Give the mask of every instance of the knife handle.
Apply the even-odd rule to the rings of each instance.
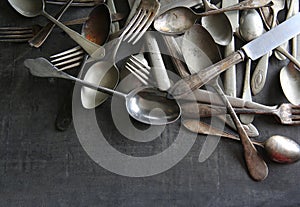
[[[253,74],[251,81],[251,87],[253,95],[257,95],[263,88],[265,84],[267,76],[268,67],[269,63],[269,54],[267,54],[260,58],[260,59],[258,62]]]
[[[231,66],[236,64],[244,60],[245,56],[244,52],[240,50],[235,52],[231,55],[220,61],[215,64],[212,65],[203,70],[200,70],[199,72],[189,76],[179,81],[172,86],[169,91],[171,95],[175,98],[179,98],[199,88],[211,80],[216,77],[221,73],[225,71]]]

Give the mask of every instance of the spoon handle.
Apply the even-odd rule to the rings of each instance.
[[[226,97],[223,91],[216,81],[214,81],[213,85],[216,91],[218,92],[222,99],[237,128],[238,133],[240,137],[241,142],[243,146],[244,151],[244,155],[248,170],[252,178],[257,181],[261,181],[265,179],[267,177],[268,173],[268,168],[265,162],[259,154],[251,141],[248,136],[242,125],[230,103]]]
[[[104,48],[90,41],[71,29],[67,27],[63,24],[47,13],[48,12],[43,11],[42,14],[47,18],[54,23],[70,36],[73,40],[83,48],[92,58],[96,59],[100,59],[104,57],[105,53],[105,52]]]
[[[231,55],[222,60],[217,63],[210,66],[203,70],[200,70],[199,72],[189,76],[177,82],[171,87],[169,91],[172,95],[173,97],[178,98],[179,98],[199,88],[208,82],[212,79],[216,77],[221,73],[225,71],[231,66],[236,64],[244,60],[245,56],[243,52],[244,51],[236,51]]]
[[[55,24],[54,23],[50,21],[47,25],[42,28],[37,34],[28,41],[30,45],[35,47],[38,48],[42,45],[50,34],[53,29],[55,26]],[[69,7],[73,1],[74,0],[69,0],[61,9],[57,14],[55,17],[55,19],[59,21],[60,20],[62,16]]]
[[[213,15],[223,13],[230,11],[242,10],[249,9],[253,9],[262,7],[266,6],[271,3],[271,0],[247,0],[243,1],[234,5],[219,9],[206,11],[207,12],[197,13],[197,15],[201,17],[204,16]]]
[[[215,136],[219,136],[230,139],[240,141],[240,139],[238,136],[228,133],[217,128],[198,120],[188,119],[186,120],[184,120],[183,123],[184,127],[188,129],[189,131],[200,134],[210,135]],[[251,142],[255,145],[262,147],[264,147],[263,143],[258,142],[256,141],[252,141],[251,139]]]
[[[251,62],[252,62],[250,58],[248,58],[246,62],[246,68],[244,82],[244,86],[243,90],[242,99],[246,100],[251,102],[252,100],[252,96],[250,86],[250,82],[251,66]],[[253,122],[254,118],[254,116],[252,115],[240,115],[240,119],[243,124],[249,124]]]
[[[253,73],[253,75],[251,81],[251,88],[253,95],[258,95],[256,94],[260,93],[264,86],[266,81],[268,68],[269,64],[269,53],[260,58]]]

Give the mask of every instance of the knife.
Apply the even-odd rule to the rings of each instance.
[[[193,91],[202,86],[217,76],[221,73],[227,70],[231,66],[243,61],[246,56],[253,60],[255,60],[262,56],[266,54],[270,51],[278,47],[287,41],[300,33],[300,13],[298,13],[281,24],[248,43],[239,50],[235,52],[231,55],[215,64],[199,72],[182,79],[173,85],[169,90],[170,98],[178,98],[184,96],[184,95]]]

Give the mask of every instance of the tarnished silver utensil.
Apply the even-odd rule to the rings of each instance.
[[[137,88],[126,94],[111,89],[96,85],[90,83],[77,78],[57,69],[49,62],[43,58],[36,59],[27,59],[24,63],[26,67],[28,67],[32,75],[39,77],[48,77],[61,78],[73,81],[76,81],[76,83],[89,88],[106,93],[110,95],[115,95],[121,97],[125,99],[126,108],[129,114],[135,119],[143,123],[157,125],[163,125],[171,123],[176,121],[180,117],[181,113],[181,109],[179,105],[176,100],[168,99],[167,96],[167,92],[162,92],[155,88],[149,86]]]
[[[250,140],[254,145],[259,146],[265,149],[270,159],[276,162],[284,164],[288,164],[296,162],[300,159],[300,145],[293,140],[284,136],[279,135],[275,135],[270,137],[265,141],[261,142]],[[196,120],[184,120],[183,125],[189,130],[196,133],[223,137],[236,140],[240,140],[240,138],[234,135],[225,132],[203,122]]]

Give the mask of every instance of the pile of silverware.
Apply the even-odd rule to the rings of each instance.
[[[40,77],[61,78],[74,81],[81,86],[82,107],[89,109],[95,108],[104,102],[109,95],[119,96],[125,100],[127,112],[134,119],[145,124],[156,125],[170,124],[182,117],[182,123],[190,131],[201,134],[207,134],[241,140],[245,159],[251,177],[258,182],[264,180],[268,174],[268,167],[254,146],[264,147],[271,160],[281,163],[292,163],[300,159],[300,147],[295,141],[283,136],[275,135],[263,142],[252,141],[249,137],[259,136],[253,123],[255,114],[273,115],[279,120],[279,124],[292,125],[300,125],[300,79],[299,68],[300,52],[297,36],[300,32],[299,0],[226,0],[216,5],[205,0],[172,1],[172,3],[160,2],[156,0],[136,0],[130,3],[131,11],[129,15],[117,13],[112,0],[41,0],[37,1],[27,0],[7,0],[17,12],[27,17],[42,15],[50,20],[46,26],[34,25],[27,27],[0,27],[0,41],[13,42],[28,42],[32,46],[37,48],[41,46],[56,25],[72,38],[78,46],[51,56],[48,61],[46,58],[26,59],[24,63],[32,75]],[[273,54],[280,60],[288,59],[289,63],[280,71],[280,79],[283,91],[287,99],[291,102],[272,107],[251,101],[253,96],[261,92],[266,81],[269,58]],[[148,55],[146,59],[143,52],[136,54],[129,54],[124,68],[119,68],[117,54],[121,44],[134,44],[141,42]],[[120,71],[128,70],[142,85],[126,93],[115,90],[120,80]],[[69,6],[94,7],[88,17],[65,22],[59,21]],[[162,56],[162,49],[157,38],[157,33],[160,33],[175,69],[180,77],[178,82],[171,81]],[[231,134],[200,121],[199,117],[212,117],[217,116],[237,131],[239,136]],[[246,60],[243,94],[241,98],[236,97],[236,64]],[[63,5],[54,18],[45,11],[45,4]],[[74,77],[66,71],[80,66],[86,72],[83,76]],[[82,35],[66,26],[75,24],[82,24]],[[279,22],[277,18],[278,11],[286,10],[286,19]],[[224,90],[220,87],[218,75],[224,73]],[[217,93],[199,88],[209,84]],[[245,43],[240,49],[236,49],[236,39]],[[121,29],[119,21],[127,18],[125,26]],[[154,109],[158,109],[164,113],[152,113]],[[224,55],[220,51],[220,46],[224,48]],[[255,68],[250,64],[256,60]],[[255,69],[251,78],[251,68]]]

